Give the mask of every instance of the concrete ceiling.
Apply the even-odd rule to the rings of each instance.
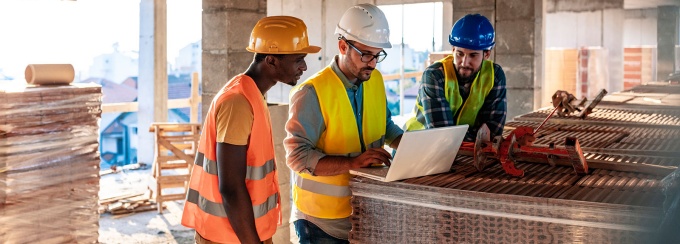
[[[680,6],[680,0],[624,0],[624,9],[636,9],[655,8],[659,6],[670,5]]]

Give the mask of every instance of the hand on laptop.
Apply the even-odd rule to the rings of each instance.
[[[359,168],[371,166],[373,164],[384,164],[390,167],[390,160],[392,157],[389,152],[382,148],[371,148],[354,158],[353,157],[351,164],[351,168]]]

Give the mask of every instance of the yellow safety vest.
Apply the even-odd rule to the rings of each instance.
[[[484,102],[485,98],[493,87],[495,81],[494,74],[493,62],[488,60],[484,60],[480,71],[473,82],[469,95],[463,104],[460,94],[457,78],[453,64],[453,56],[450,55],[438,61],[443,65],[445,79],[445,98],[449,103],[453,116],[460,109],[462,109],[455,121],[457,125],[467,124],[473,127],[476,120],[476,117]],[[425,129],[425,123],[424,118],[418,119],[416,114],[405,123],[407,131],[420,130]],[[423,114],[424,109],[418,101],[415,106],[419,110],[418,113]]]
[[[359,136],[363,136],[363,142],[371,142],[365,146],[369,148],[381,147],[385,144],[386,118],[386,98],[382,75],[375,69],[369,80],[363,83],[363,89],[362,128],[363,135],[359,135],[355,116],[344,86],[342,82],[330,67],[326,67],[300,85],[310,84],[314,87],[319,100],[320,109],[324,119],[326,130],[321,134],[316,147],[326,154],[332,156],[357,156],[362,153]],[[292,194],[295,206],[302,212],[313,217],[329,219],[336,219],[349,217],[352,211],[350,203],[351,193],[349,186],[350,173],[346,173],[333,176],[316,176],[306,173],[295,172],[294,177],[294,184]]]

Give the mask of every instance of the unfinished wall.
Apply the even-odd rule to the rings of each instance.
[[[678,6],[661,6],[658,8],[657,23],[657,69],[657,80],[665,80],[669,75],[675,71],[676,67],[676,46],[679,45],[680,33],[680,14]]]
[[[624,56],[623,52],[624,42],[624,29],[626,12],[623,8],[623,0],[589,1],[576,1],[550,0],[547,3],[546,32],[546,48],[574,49],[589,48],[604,48],[606,52],[598,52],[606,56],[602,67],[608,75],[604,88],[611,92],[623,90],[623,66]],[[549,97],[554,91],[545,89],[543,97]],[[549,101],[544,101],[543,105],[547,105]]]
[[[508,120],[518,115],[529,112],[541,106],[541,93],[543,85],[543,72],[545,65],[544,47],[545,39],[544,35],[545,25],[543,20],[545,15],[545,7],[542,0],[532,0],[528,1],[514,0],[509,1],[496,1],[495,20],[496,34],[495,61],[504,68],[507,82]]]
[[[631,9],[625,10],[624,21],[624,47],[656,46],[657,42],[657,11],[656,7],[651,9]]]

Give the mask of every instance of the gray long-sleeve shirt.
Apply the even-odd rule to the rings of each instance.
[[[284,140],[287,164],[293,171],[313,174],[319,160],[327,155],[315,147],[321,135],[326,130],[323,116],[319,104],[319,100],[313,85],[305,85],[298,88],[291,97],[289,108],[289,118],[286,124],[287,136]],[[321,219],[306,215],[293,206],[293,212],[291,216],[291,222],[301,218],[313,223],[330,235],[343,239],[348,239],[348,233],[351,228],[348,218],[338,219]],[[330,64],[331,68],[345,86],[345,90],[351,103],[360,135],[362,128],[361,124],[363,112],[363,84],[355,85],[342,73],[338,65],[336,56]],[[385,136],[386,143],[389,144],[400,135],[403,134],[403,130],[392,121],[390,110],[386,109],[387,116]],[[366,150],[362,137],[360,136],[362,151]]]

